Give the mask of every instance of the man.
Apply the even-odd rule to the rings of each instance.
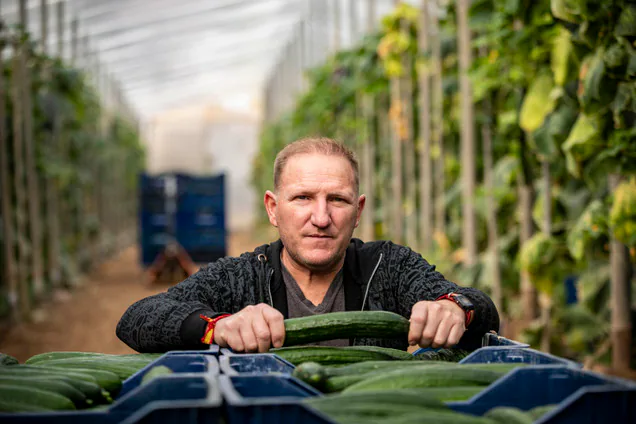
[[[359,195],[358,165],[352,152],[337,142],[324,138],[308,138],[289,144],[276,156],[274,172],[274,191],[265,192],[264,201],[270,223],[278,228],[280,239],[237,258],[223,258],[209,265],[167,291],[138,301],[125,312],[117,327],[117,336],[138,352],[160,352],[179,349],[200,349],[213,342],[237,351],[260,352],[283,345],[285,336],[283,319],[338,311],[383,310],[394,312],[411,319],[408,340],[371,339],[337,340],[321,343],[333,345],[374,345],[404,349],[408,346],[477,348],[484,333],[493,330],[498,331],[499,319],[495,306],[485,294],[473,288],[461,288],[448,281],[418,254],[406,247],[383,241],[365,243],[351,238],[365,205],[365,195]]]

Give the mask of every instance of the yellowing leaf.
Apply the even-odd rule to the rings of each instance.
[[[543,73],[537,77],[530,87],[524,99],[520,114],[520,127],[527,132],[532,132],[539,128],[543,123],[547,115],[554,110],[556,102],[551,94],[554,87],[554,83],[551,75],[547,73]]]
[[[559,27],[559,32],[554,40],[551,52],[551,68],[554,75],[554,81],[559,86],[563,86],[567,81],[570,68],[572,47],[570,32],[563,27]]]

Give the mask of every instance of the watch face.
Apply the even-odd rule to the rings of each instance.
[[[455,300],[462,309],[467,310],[473,310],[474,306],[470,300],[465,296],[460,294],[454,294],[453,296]]]

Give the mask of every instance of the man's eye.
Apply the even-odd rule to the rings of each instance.
[[[307,200],[309,197],[305,195],[298,195],[300,196],[296,196],[295,199],[300,200]]]

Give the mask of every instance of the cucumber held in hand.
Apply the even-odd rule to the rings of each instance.
[[[284,346],[292,346],[329,340],[359,337],[382,338],[406,338],[409,330],[409,321],[400,315],[385,311],[349,311],[347,312],[337,312],[305,317],[288,319],[284,320],[285,330],[285,339]]]

